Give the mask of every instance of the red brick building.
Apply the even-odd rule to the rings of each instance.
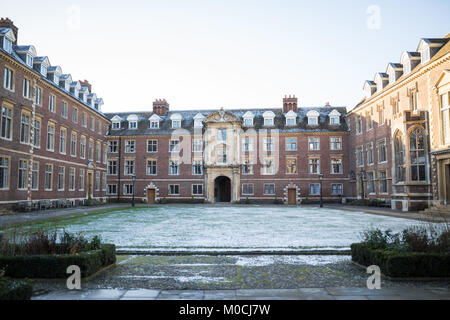
[[[349,129],[347,124],[345,107],[297,107],[297,97],[284,97],[282,108],[264,109],[170,111],[166,100],[156,100],[150,112],[131,112],[106,114],[112,124],[108,140],[108,159],[107,192],[111,201],[129,201],[134,194],[138,201],[149,202],[202,201],[209,202],[281,202],[293,204],[311,201],[319,201],[321,195],[324,200],[339,202],[345,197],[353,197],[349,160]]]
[[[0,204],[9,205],[19,202],[35,203],[43,199],[52,200],[64,199],[77,203],[90,197],[105,201],[106,179],[106,135],[110,122],[101,111],[103,100],[91,91],[91,85],[86,81],[74,81],[70,74],[64,74],[59,66],[52,66],[48,57],[38,56],[33,45],[17,45],[18,30],[9,19],[0,19],[0,104],[1,110],[0,133]]]

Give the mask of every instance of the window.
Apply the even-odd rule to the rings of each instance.
[[[379,119],[378,120],[378,124],[379,126],[384,125],[385,121],[384,114],[384,107],[380,106],[378,108],[378,115]]]
[[[108,152],[113,153],[117,153],[118,151],[118,141],[108,141]]]
[[[342,150],[342,138],[340,137],[330,137],[330,149],[333,150]]]
[[[74,157],[76,156],[77,144],[77,134],[73,132],[71,134],[70,150],[70,154],[73,158]]]
[[[63,191],[65,186],[65,167],[59,167],[58,172],[58,191]]]
[[[101,142],[97,142],[96,145],[96,160],[97,162],[101,162]]]
[[[1,138],[7,139],[10,140],[12,139],[12,109],[8,107],[3,106],[2,108],[1,121]]]
[[[406,174],[406,169],[404,165],[405,163],[404,156],[405,158],[404,145],[403,140],[401,135],[397,135],[394,140],[395,156],[396,179],[396,182],[404,182],[405,180]]]
[[[159,121],[157,120],[150,120],[150,128],[153,129],[158,129],[159,127]]]
[[[107,190],[107,181],[106,172],[103,172],[102,175],[102,190],[105,191]]]
[[[264,151],[273,151],[274,149],[273,139],[271,138],[264,138],[263,141],[263,147]]]
[[[19,160],[18,169],[18,184],[17,188],[20,190],[25,190],[27,187],[28,174],[27,165],[27,161],[25,160]]]
[[[286,161],[286,173],[289,174],[297,174],[297,159],[295,158],[287,158]]]
[[[35,86],[34,101],[35,104],[39,106],[43,105],[42,104],[42,89],[39,87]]]
[[[77,123],[78,121],[78,109],[74,107],[72,110],[72,122]]]
[[[386,144],[386,140],[384,139],[379,141],[378,142],[377,146],[378,156],[378,163],[382,163],[387,161],[387,155]]]
[[[38,148],[40,147],[40,140],[41,124],[41,120],[39,119],[35,119],[34,122],[33,131],[34,129],[33,138],[33,145]]]
[[[80,169],[79,182],[79,191],[84,191],[85,183],[85,169]]]
[[[46,164],[45,171],[45,190],[52,190],[53,184],[53,165],[50,164]]]
[[[179,152],[180,142],[179,140],[170,140],[169,151],[170,152]]]
[[[63,101],[61,104],[61,115],[62,117],[67,119],[68,115],[68,107],[67,103]]]
[[[286,138],[286,151],[296,151],[297,149],[297,139],[295,138]]]
[[[217,153],[216,160],[217,158],[217,163],[222,164],[226,164],[227,162],[227,150],[225,149],[219,149],[218,151],[217,149]]]
[[[108,163],[107,167],[107,171],[109,175],[116,175],[117,173],[117,161],[115,160],[109,160]]]
[[[360,115],[357,115],[356,120],[356,130],[357,134],[361,134],[362,132],[362,120]]]
[[[375,193],[375,176],[374,172],[367,172],[367,191],[370,195],[370,193]]]
[[[247,137],[243,139],[242,138],[243,150],[245,152],[249,152],[253,151],[253,149],[252,138]]]
[[[443,144],[447,145],[450,144],[450,92],[446,92],[448,93],[443,94],[440,96],[441,104],[441,124],[443,140]]]
[[[70,169],[69,167],[69,191],[74,191],[75,189],[75,168],[71,167]]]
[[[81,159],[85,159],[86,155],[86,137],[82,136],[80,140],[80,157]]]
[[[411,176],[411,181],[426,181],[425,163],[426,165],[425,142],[425,138],[424,133],[422,128],[418,128],[410,134],[410,154]]]
[[[343,193],[343,185],[341,184],[332,184],[332,195],[342,195]]]
[[[172,128],[181,128],[181,120],[172,120]]]
[[[414,89],[410,89],[408,90],[410,106],[410,110],[412,111],[416,111],[417,109],[417,91],[414,87]]]
[[[380,171],[379,174],[379,192],[382,193],[387,193],[387,176],[386,171]]]
[[[129,121],[128,124],[128,128],[134,130],[135,128],[136,130],[138,126],[137,125],[137,121]]]
[[[50,122],[47,127],[47,150],[50,151],[54,151],[55,139],[55,129],[54,124],[50,124]]]
[[[316,137],[311,137],[307,140],[309,140],[309,150],[320,150],[320,138]]]
[[[9,158],[2,156],[0,156],[0,189],[8,189],[9,187],[9,165],[10,161]]]
[[[169,195],[179,195],[180,193],[180,186],[178,185],[169,185]]]
[[[135,151],[135,141],[133,140],[126,140],[125,143],[125,152],[128,153],[134,153]]]
[[[310,188],[309,193],[311,195],[320,195],[321,191],[320,190],[320,184],[318,183],[313,183],[315,184],[310,184]]]
[[[264,195],[275,195],[275,184],[264,184]]]
[[[192,195],[203,195],[203,185],[201,184],[193,184],[192,187]]]
[[[340,123],[340,117],[338,116],[330,116],[330,125],[339,125]]]
[[[132,195],[134,192],[134,186],[131,184],[124,184],[124,195]]]
[[[135,173],[135,161],[133,160],[125,160],[124,173],[126,175],[134,175]]]
[[[149,152],[154,153],[158,151],[158,141],[156,140],[147,140],[147,152]]]
[[[217,141],[219,141],[226,142],[227,140],[227,130],[225,129],[218,129],[217,132]]]
[[[242,187],[242,194],[245,195],[253,195],[254,193],[254,185],[252,184],[243,184]]]
[[[286,118],[286,126],[295,126],[296,124],[296,118],[294,117],[288,117],[290,118]]]
[[[343,172],[342,159],[338,158],[332,158],[331,161],[331,173],[334,174],[342,174]]]
[[[170,160],[172,161],[169,161],[169,175],[179,175],[179,161],[174,160]]]
[[[193,142],[193,152],[202,152],[203,150],[203,141],[200,139],[194,139]]]
[[[22,112],[21,118],[21,122],[20,141],[23,143],[28,144],[30,141],[30,113],[26,112]]]
[[[363,166],[364,162],[363,148],[362,146],[355,148],[356,158],[356,165],[360,167]]]
[[[366,147],[367,157],[367,163],[368,165],[372,165],[374,162],[373,144],[372,142],[370,143],[368,143]]]
[[[112,122],[112,128],[113,130],[117,130],[120,129],[120,123],[121,125],[120,121],[115,121],[117,122]]]
[[[102,125],[100,121],[98,121],[97,124],[97,132],[100,136],[102,133]]]
[[[39,182],[39,163],[34,161],[32,164],[32,171],[31,188],[33,190],[38,190]]]
[[[274,118],[264,118],[264,126],[273,126],[274,124]]]
[[[10,69],[6,67],[4,69],[4,88],[9,90],[12,91],[14,90],[14,72]]]
[[[155,160],[147,160],[147,175],[157,175],[157,161]]]
[[[103,159],[102,163],[105,164],[106,164],[107,158],[107,146],[105,143],[103,146]]]
[[[49,111],[54,112],[55,112],[55,96],[54,96],[50,94],[49,97]]]
[[[399,107],[399,99],[397,98],[391,98],[391,102],[392,110],[393,114],[396,115],[400,112]]]
[[[320,172],[320,159],[318,158],[309,158],[309,173],[312,174],[319,174]]]
[[[60,139],[59,152],[62,154],[66,154],[66,143],[67,133],[67,129],[63,128],[61,128],[60,131]]]
[[[318,117],[314,116],[310,116],[312,117],[308,117],[308,125],[311,126],[317,126],[318,124]]]
[[[201,160],[194,160],[192,166],[192,174],[195,175],[202,175],[203,173],[203,164]]]
[[[93,159],[94,155],[94,142],[91,140],[89,140],[88,149],[88,159],[91,161],[95,160]]]
[[[267,175],[275,174],[275,163],[273,159],[264,159],[264,167],[263,174],[269,174]]]
[[[87,127],[87,118],[86,113],[83,112],[82,114],[81,123],[83,127]]]
[[[373,125],[372,114],[373,113],[372,108],[371,110],[366,112],[366,123],[367,131],[371,130],[373,129]]]
[[[244,121],[244,126],[249,127],[253,126],[253,118],[245,118]]]
[[[242,174],[247,175],[253,174],[253,165],[251,161],[247,159],[242,166]]]
[[[29,80],[25,78],[23,80],[23,97],[30,99],[31,97],[31,91],[30,80]]]
[[[117,185],[115,184],[108,184],[107,189],[107,194],[110,195],[116,195],[117,193]]]
[[[3,49],[10,54],[12,53],[12,42],[8,39],[5,37],[3,37]]]
[[[97,171],[95,173],[95,191],[99,191],[100,189],[100,173],[101,172]]]

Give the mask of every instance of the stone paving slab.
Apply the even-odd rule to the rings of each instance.
[[[450,300],[450,288],[426,288],[422,289],[410,288],[390,288],[378,290],[371,290],[364,288],[300,288],[298,289],[257,289],[235,290],[131,290],[109,289],[87,290],[76,290],[72,291],[64,290],[55,291],[47,294],[33,297],[32,300],[156,300],[265,300]]]

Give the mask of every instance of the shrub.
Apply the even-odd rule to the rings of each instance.
[[[31,281],[27,280],[13,280],[5,278],[1,278],[0,281],[0,300],[29,300],[31,297],[33,292],[32,285]]]

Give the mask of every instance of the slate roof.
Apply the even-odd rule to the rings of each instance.
[[[44,77],[38,72],[34,69],[27,65],[25,61],[23,61],[13,48],[11,55],[7,52],[0,45],[0,52],[12,58],[29,70],[41,77],[41,79],[59,90],[63,91],[65,93],[75,99],[80,103],[84,105],[103,117],[106,118],[103,112],[94,108],[94,107],[84,102],[77,97],[72,94],[68,91]],[[48,57],[44,56],[33,57],[33,61],[43,61]],[[6,34],[11,28],[0,28],[0,34]],[[56,70],[57,66],[52,66],[48,68],[49,71]],[[20,47],[26,47],[24,46],[17,46]]]
[[[298,108],[297,117],[297,126],[285,126],[286,120],[285,115],[280,108],[260,109],[230,109],[225,111],[233,114],[241,120],[246,112],[250,111],[254,114],[253,129],[257,130],[262,129],[278,129],[282,132],[287,132],[291,133],[300,132],[347,132],[349,129],[346,119],[346,107],[323,106],[325,107],[302,107]],[[161,119],[159,129],[150,129],[148,120],[153,114],[153,112],[134,112],[104,113],[110,120],[116,115],[122,118],[121,129],[117,130],[111,130],[109,135],[116,136],[129,136],[152,135],[170,135],[173,131],[170,119],[171,115],[178,113],[182,116],[181,128],[187,130],[192,134],[194,131],[194,117],[199,113],[206,117],[207,115],[220,111],[216,109],[212,110],[178,110],[170,111],[165,115],[158,115]],[[311,110],[315,110],[319,112],[319,125],[314,127],[308,126],[306,114]],[[267,127],[263,126],[264,122],[263,113],[267,111],[271,111],[275,113],[274,123],[274,127]],[[341,114],[340,125],[329,125],[329,113],[336,109]],[[129,130],[126,120],[128,116],[133,114],[139,117],[138,128]]]

